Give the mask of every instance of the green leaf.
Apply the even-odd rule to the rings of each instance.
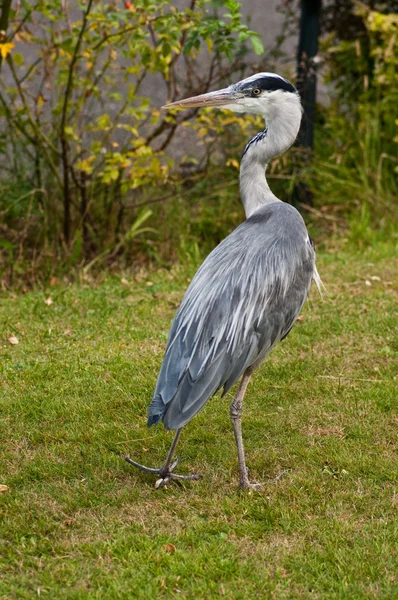
[[[3,249],[11,250],[15,248],[16,247],[15,244],[12,243],[5,239],[0,239],[0,247],[5,248]]]
[[[18,52],[14,53],[13,54],[13,60],[15,64],[19,67],[23,65],[24,63],[24,58],[22,54]]]
[[[250,38],[254,52],[258,55],[262,55],[264,52],[264,47],[262,42],[260,38],[257,36],[252,35]]]

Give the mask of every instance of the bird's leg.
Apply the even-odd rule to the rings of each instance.
[[[128,463],[146,472],[159,475],[159,479],[155,483],[156,488],[164,487],[171,480],[179,481],[184,480],[194,480],[202,478],[200,474],[184,475],[175,474],[173,471],[178,463],[178,459],[175,459],[173,463],[171,463],[173,455],[183,428],[181,428],[176,430],[176,432],[170,448],[165,461],[162,467],[158,469],[154,468],[150,468],[133,461],[130,457],[126,456],[125,459]]]
[[[250,483],[248,476],[248,470],[246,466],[242,432],[241,417],[242,413],[243,401],[251,376],[251,373],[248,368],[244,373],[238,389],[235,396],[230,405],[230,416],[234,432],[236,442],[238,457],[240,484],[240,488],[243,490],[260,488],[262,484],[254,483]]]

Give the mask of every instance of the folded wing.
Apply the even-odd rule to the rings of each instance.
[[[276,203],[262,208],[243,223],[209,255],[192,280],[174,320],[153,398],[148,411],[148,426],[162,419],[167,429],[176,429],[186,424],[220,388],[227,392],[248,367],[256,367],[262,362],[275,343],[287,335],[298,315],[307,296],[314,271],[314,253],[301,217],[295,209],[283,203]]]

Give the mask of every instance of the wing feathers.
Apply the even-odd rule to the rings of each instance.
[[[298,315],[307,295],[314,272],[314,251],[307,241],[307,233],[300,215],[290,206],[276,203],[259,210],[240,226],[211,253],[197,272],[186,293],[172,325],[165,356],[149,411],[148,426],[162,418],[166,428],[173,429],[183,426],[202,408],[208,399],[223,386],[225,394],[249,366],[256,366],[263,360],[274,344],[288,332]],[[260,210],[267,216],[262,223]]]

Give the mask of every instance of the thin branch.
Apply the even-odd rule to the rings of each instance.
[[[15,70],[14,63],[11,55],[7,55],[7,61],[9,66],[18,90],[20,97],[25,109],[29,122],[37,137],[42,139],[45,143],[55,154],[59,156],[59,152],[57,149],[37,125],[32,115],[23,89],[20,81]]]
[[[134,25],[121,31],[104,36],[92,49],[93,52],[103,45],[105,43],[111,38],[114,37],[121,36],[133,30],[138,26]]]
[[[30,196],[33,196],[38,193],[42,194],[46,196],[47,196],[47,192],[45,189],[41,188],[36,188],[19,197],[10,203],[8,207],[1,213],[3,217],[21,201],[25,199]]]
[[[19,80],[21,85],[29,76],[35,67],[41,62],[42,62],[42,58],[41,57],[34,61],[26,72],[20,80]]]
[[[375,383],[386,383],[387,379],[382,379],[360,378],[355,378],[341,375],[337,376],[325,375],[317,375],[316,378],[335,380],[340,382],[341,380],[354,381],[364,382]]]
[[[13,122],[15,126],[24,136],[31,144],[35,145],[37,142],[36,138],[33,137],[28,133],[23,125],[13,114],[7,102],[3,96],[0,91],[0,101],[3,106],[6,116],[8,120]]]
[[[21,20],[16,28],[10,35],[7,39],[10,41],[11,40],[17,35],[24,25],[29,19],[31,15],[33,9],[29,9]]]
[[[63,231],[66,244],[68,244],[70,239],[70,207],[69,168],[68,143],[65,130],[68,110],[68,106],[73,87],[73,81],[74,69],[78,59],[81,45],[83,40],[83,36],[87,28],[88,18],[94,0],[88,0],[87,8],[83,16],[83,21],[69,67],[68,76],[62,108],[61,114],[60,133],[62,158],[63,172],[64,215],[64,224]]]

